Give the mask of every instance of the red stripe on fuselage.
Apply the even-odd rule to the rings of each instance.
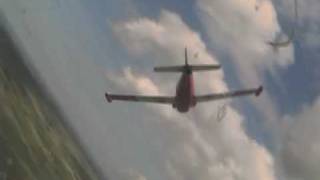
[[[191,107],[195,106],[196,103],[194,97],[194,84],[193,77],[192,73],[183,73],[181,77],[177,86],[176,93],[175,102],[174,106],[176,107],[179,112],[187,112],[190,108]]]

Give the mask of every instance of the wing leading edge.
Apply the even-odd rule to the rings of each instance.
[[[198,96],[194,97],[196,98],[196,102],[205,102],[209,101],[222,99],[227,98],[237,97],[242,96],[253,95],[258,96],[262,93],[263,89],[263,88],[261,85],[260,87],[255,89],[251,89],[236,91],[229,92],[223,93],[211,94]]]
[[[126,95],[110,94],[106,93],[105,96],[107,100],[107,101],[111,103],[113,100],[124,101],[141,102],[154,103],[169,104],[173,104],[174,100],[174,97],[164,96],[142,96],[130,95]]]

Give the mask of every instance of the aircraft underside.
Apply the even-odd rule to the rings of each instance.
[[[126,95],[110,94],[106,93],[105,96],[108,102],[112,102],[113,100],[124,101],[141,102],[156,103],[172,105],[173,108],[182,113],[188,112],[190,108],[195,107],[197,103],[205,102],[210,101],[228,98],[251,95],[259,96],[263,90],[263,87],[261,86],[257,88],[235,91],[221,93],[217,93],[202,95],[195,95],[195,91],[193,77],[193,72],[198,71],[202,71],[215,70],[220,69],[220,65],[189,65],[188,62],[187,51],[185,51],[185,65],[181,66],[177,66],[157,67],[153,69],[157,72],[178,72],[182,73],[181,77],[178,83],[175,96],[150,96],[130,95]]]

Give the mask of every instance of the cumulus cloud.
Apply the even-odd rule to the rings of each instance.
[[[265,42],[272,40],[274,33],[280,30],[277,20],[276,12],[273,7],[272,2],[267,0],[259,2],[259,11],[255,11],[255,6],[258,2],[254,0],[255,1],[234,0],[236,1],[219,1],[199,0],[198,3],[199,14],[213,44],[215,45],[219,45],[221,49],[225,49],[232,55],[234,62],[238,64],[240,68],[246,68],[249,72],[254,70],[256,66],[267,69],[275,66],[286,66],[292,63],[294,59],[290,58],[291,53],[283,53],[281,54],[289,57],[285,58],[277,58],[272,56],[270,48]],[[248,69],[248,68],[252,68],[253,70]]]
[[[294,6],[294,1],[275,0],[275,4],[280,18],[284,25],[284,29],[288,29],[294,26],[296,30],[295,40],[298,44],[299,50],[298,48],[297,53],[303,62],[303,65],[307,66],[308,70],[312,76],[312,79],[316,80],[319,79],[319,74],[318,67],[320,67],[320,64],[318,60],[320,57],[319,49],[320,47],[320,21],[319,16],[320,6],[320,2],[316,0],[312,0],[302,1],[297,0],[297,6],[298,18],[295,20],[293,12]],[[319,83],[314,83],[311,86],[315,92],[319,92]],[[314,82],[313,80],[310,82]]]
[[[320,4],[318,0],[298,1],[298,22],[295,22],[294,15],[294,1],[276,0],[277,13],[271,1],[251,1],[245,2],[240,0],[228,1],[221,1],[199,0],[198,5],[199,14],[209,36],[212,44],[217,53],[225,52],[230,56],[238,72],[240,81],[244,84],[251,82],[256,83],[263,82],[264,73],[269,72],[277,79],[277,72],[283,68],[289,67],[294,62],[293,51],[292,47],[284,49],[277,55],[272,52],[265,42],[272,39],[278,32],[282,31],[279,26],[277,12],[281,20],[285,19],[287,26],[282,26],[286,32],[290,31],[293,26],[297,24],[296,37],[303,48],[308,48],[308,52],[319,48],[319,14]],[[276,132],[274,135],[275,146],[279,148],[275,154],[277,174],[279,172],[278,177],[282,179],[297,180],[314,180],[320,177],[319,170],[320,154],[318,141],[320,124],[318,120],[320,103],[319,98],[313,105],[305,107],[301,113],[297,114],[288,115],[284,118],[276,111],[277,105],[269,99],[273,97],[267,93],[255,103],[265,115],[267,120],[274,119],[271,132]],[[256,4],[260,5],[258,11],[253,8]]]
[[[162,179],[185,179],[189,180],[200,179],[223,179],[227,180],[244,179],[248,180],[253,179],[274,180],[273,158],[266,149],[247,136],[243,128],[241,123],[244,117],[232,107],[228,105],[228,112],[224,120],[220,123],[214,120],[214,115],[213,111],[217,106],[217,102],[194,109],[188,116],[178,115],[173,115],[177,112],[171,109],[172,116],[162,116],[166,111],[158,111],[156,107],[154,110],[161,118],[154,122],[157,129],[152,132],[159,135],[151,141],[161,147],[160,158],[157,160],[158,168],[163,169],[164,173]],[[141,62],[151,59],[162,65],[179,64],[183,63],[183,49],[187,45],[192,53],[189,54],[199,53],[199,58],[192,58],[191,63],[217,63],[216,58],[207,51],[206,46],[201,39],[199,34],[188,27],[181,19],[178,15],[167,11],[163,11],[158,20],[146,18],[142,18],[115,24],[114,29],[116,35],[123,44],[133,56],[141,58]],[[116,77],[121,79],[118,85],[129,83],[138,92],[142,94],[150,93],[159,94],[173,93],[168,89],[172,88],[168,82],[176,82],[175,79],[149,78],[148,74],[140,69],[135,69],[136,73],[132,73],[133,70],[126,68],[121,75],[113,73],[112,78]],[[208,72],[208,74],[196,75],[197,93],[202,93],[227,91],[229,89],[223,78],[223,71]],[[203,75],[207,78],[198,77]]]
[[[272,2],[268,0],[259,1],[255,0],[249,1],[243,0],[223,1],[197,0],[197,8],[200,19],[210,39],[210,44],[218,55],[226,60],[230,60],[234,67],[239,78],[239,82],[246,86],[251,86],[261,84],[263,85],[265,81],[264,76],[266,72],[270,74],[283,90],[287,90],[282,85],[281,81],[278,77],[279,69],[287,67],[294,62],[292,45],[287,48],[281,48],[279,52],[275,53],[272,49],[266,42],[274,40],[274,35],[281,31],[277,19],[277,15],[274,9]],[[252,101],[268,122],[268,126],[275,126],[275,121],[280,118],[277,106],[274,102],[266,87],[264,92],[258,101]],[[255,6],[259,6],[258,10]]]
[[[180,18],[174,14],[164,11],[157,22],[147,18],[143,18],[125,23],[116,24],[114,28],[116,34],[122,42],[133,55],[157,62],[158,65],[179,64],[184,63],[184,55],[183,51],[186,46],[189,49],[190,63],[208,63],[219,64],[215,57],[208,52],[205,45],[201,39],[199,33],[193,31],[188,28],[186,24],[184,24]],[[212,80],[217,83],[209,83],[211,89],[205,89],[210,90],[222,91],[226,90],[226,86],[224,82],[219,80],[223,79],[223,73],[217,71],[215,72],[208,72],[213,76]],[[203,84],[208,84],[206,80],[205,81],[200,79],[196,81]],[[198,58],[193,58],[194,54],[198,54]],[[150,56],[147,59],[146,56]],[[203,87],[209,87],[204,85]]]
[[[314,180],[319,179],[320,175],[319,169],[320,165],[320,143],[319,139],[320,135],[319,128],[320,130],[320,123],[319,119],[320,113],[320,97],[311,105],[305,106],[303,110],[299,113],[294,115],[289,115],[285,117],[287,123],[284,129],[284,133],[282,139],[282,145],[279,151],[278,158],[279,156],[279,161],[285,174],[288,179],[307,180]]]
[[[282,20],[296,26],[297,32],[297,39],[302,43],[309,48],[315,47],[319,47],[320,45],[320,38],[319,34],[320,30],[319,24],[320,22],[318,13],[320,10],[320,5],[319,1],[315,0],[299,1],[297,1],[298,9],[298,19],[295,19],[293,13],[294,5],[293,1],[276,0],[275,2],[277,6],[278,11],[282,18]],[[288,28],[290,27],[286,27],[284,28]]]

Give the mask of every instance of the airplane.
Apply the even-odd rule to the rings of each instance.
[[[294,19],[295,21],[294,26],[293,26],[291,31],[288,35],[288,39],[284,41],[281,42],[278,38],[280,38],[280,36],[276,37],[274,41],[267,42],[273,49],[276,54],[279,50],[279,48],[284,47],[288,47],[292,42],[295,38],[296,34],[296,29],[298,18],[298,5],[297,0],[294,0]]]
[[[295,34],[295,29],[293,29],[288,36],[288,39],[284,41],[280,41],[276,39],[274,41],[270,41],[266,43],[268,44],[272,47],[274,52],[278,53],[279,52],[279,48],[284,47],[288,47],[292,42],[294,38]]]
[[[178,72],[182,73],[181,77],[177,85],[176,90],[176,96],[151,96],[131,95],[109,94],[108,91],[105,95],[106,100],[110,103],[115,100],[120,101],[144,102],[149,103],[156,103],[172,105],[172,107],[181,113],[187,113],[190,109],[195,107],[197,103],[200,103],[209,101],[235,97],[241,96],[252,95],[259,96],[263,90],[262,85],[257,88],[235,91],[221,93],[217,93],[202,95],[195,95],[195,91],[193,77],[193,72],[200,71],[218,70],[222,67],[219,65],[209,65],[205,64],[201,65],[188,65],[188,58],[187,47],[185,50],[185,65],[175,66],[155,67],[154,70],[156,72]]]

